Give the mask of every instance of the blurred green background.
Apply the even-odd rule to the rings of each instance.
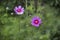
[[[0,0],[0,40],[60,40],[60,0]],[[32,17],[34,17],[35,16],[39,16],[42,20],[42,24],[37,28],[31,25],[31,21]],[[23,15],[16,15],[14,11],[14,7],[17,6],[19,6],[20,5],[25,8],[25,11]]]

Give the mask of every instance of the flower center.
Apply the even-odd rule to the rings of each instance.
[[[34,20],[34,23],[37,24],[40,22],[38,20]]]
[[[17,12],[21,12],[21,9],[18,9]]]

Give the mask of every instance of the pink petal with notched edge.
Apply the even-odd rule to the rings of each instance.
[[[21,7],[22,6],[18,6],[19,10]]]

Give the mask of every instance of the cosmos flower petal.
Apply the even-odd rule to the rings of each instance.
[[[21,9],[24,10],[24,8]]]
[[[19,8],[15,7],[15,10]]]
[[[15,13],[18,8],[16,6],[14,9]]]
[[[20,14],[23,14],[23,12],[20,12]]]
[[[21,7],[22,6],[18,6],[19,10]]]
[[[23,14],[23,12],[18,13],[20,12],[15,13],[19,15]]]
[[[21,11],[24,12],[24,10]]]
[[[38,25],[31,23],[33,26],[39,27],[39,23]]]
[[[34,25],[37,27],[39,27],[39,25]]]

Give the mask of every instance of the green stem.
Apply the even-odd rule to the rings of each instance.
[[[27,0],[26,1],[26,9],[27,7]]]

